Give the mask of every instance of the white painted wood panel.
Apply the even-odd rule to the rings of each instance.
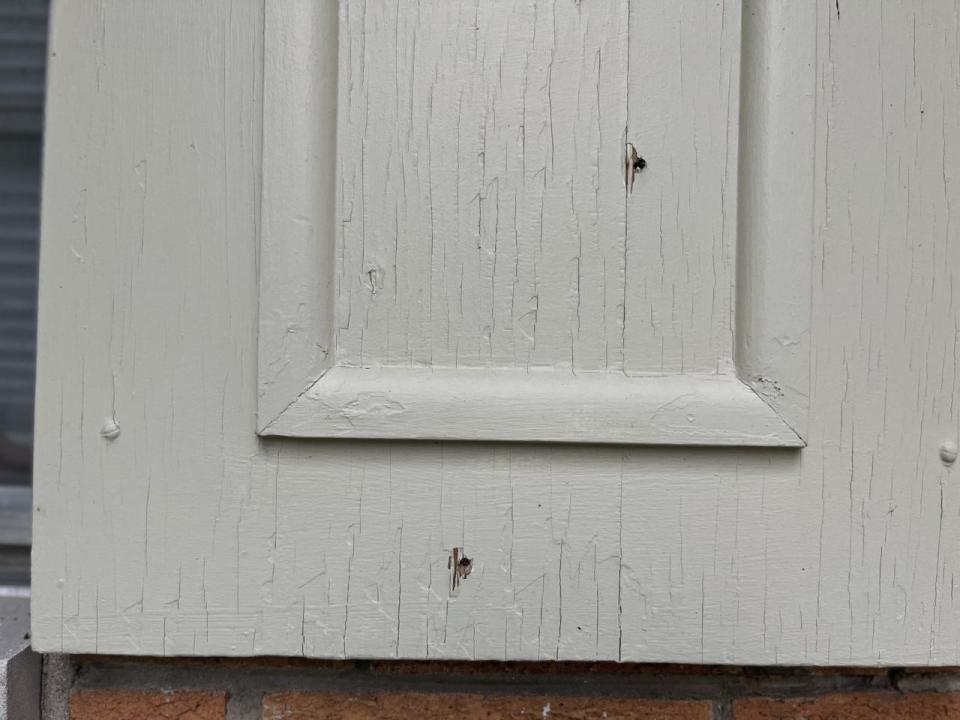
[[[735,248],[740,34],[740,3],[711,6],[685,2],[558,4],[529,0],[504,13],[498,3],[341,3],[339,19],[327,5],[292,1],[266,3],[264,161],[260,290],[260,433],[267,436],[614,442],[665,444],[802,446],[802,417],[784,418],[761,383],[742,384],[733,361],[735,257],[755,253],[751,245]],[[788,311],[772,321],[803,335],[808,316]],[[804,384],[768,366],[768,382],[795,387]],[[625,169],[625,155],[640,147],[647,168]],[[737,357],[743,365],[757,353],[743,341]],[[787,287],[806,284],[794,268]],[[338,107],[337,138],[333,132],[333,106]],[[339,31],[339,59],[331,48]],[[339,208],[329,205],[336,185]]]
[[[667,2],[655,0],[590,3],[518,2],[507,13],[497,1],[386,4],[361,0],[342,4],[339,135],[340,233],[336,261],[336,364],[346,366],[482,367],[559,368],[581,372],[612,370],[622,373],[717,373],[729,366],[732,350],[731,307],[736,195],[740,3]],[[648,163],[629,191],[624,185],[624,146],[633,143]]]
[[[744,4],[744,121],[740,133],[738,240],[765,251],[738,264],[736,287],[737,353],[752,352],[746,376],[786,418],[806,420],[808,446],[801,451],[520,443],[305,440],[257,437],[258,231],[265,90],[262,6],[248,2],[136,4],[106,1],[54,5],[42,233],[32,638],[40,651],[204,655],[281,654],[330,657],[505,658],[804,664],[957,664],[960,640],[957,471],[940,460],[939,447],[960,433],[958,250],[951,208],[957,207],[960,122],[957,4],[852,0],[794,3],[750,0]],[[807,317],[809,332],[794,336],[760,312],[762,298]],[[472,559],[472,571],[452,593],[448,556],[458,546]],[[813,280],[802,293],[786,285],[807,254]],[[810,382],[763,381],[768,366]],[[315,206],[291,193],[292,217]],[[120,427],[112,440],[100,434],[107,417]]]
[[[668,373],[723,372],[732,360],[734,272],[736,232],[741,14],[740,2],[670,2],[649,0],[629,3],[628,35],[630,88],[627,97],[627,138],[648,162],[625,202],[627,234],[622,256],[624,293],[623,332],[619,349],[626,372],[653,371]],[[754,251],[745,245],[745,255]]]

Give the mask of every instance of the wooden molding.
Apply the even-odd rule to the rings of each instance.
[[[555,370],[419,369],[392,368],[370,369],[334,367],[298,397],[259,434],[269,436],[404,439],[465,439],[499,441],[590,442],[678,445],[803,446],[803,440],[757,395],[733,375],[633,377],[608,373],[575,374]]]

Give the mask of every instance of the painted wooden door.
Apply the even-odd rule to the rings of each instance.
[[[959,257],[950,222],[960,99],[957,21],[952,4],[805,3],[638,0],[404,2],[275,0],[200,4],[62,3],[53,12],[41,271],[33,637],[40,650],[108,653],[851,664],[957,663],[960,606],[953,601],[960,496],[951,483],[958,434]]]

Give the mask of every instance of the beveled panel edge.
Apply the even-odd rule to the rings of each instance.
[[[577,373],[554,369],[498,369],[364,368],[334,367],[302,394],[260,434],[267,436],[335,438],[423,439],[718,446],[803,447],[804,441],[767,403],[734,375],[679,375],[631,377],[618,373]]]

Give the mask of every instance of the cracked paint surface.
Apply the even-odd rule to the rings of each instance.
[[[775,378],[785,396],[809,383],[809,446],[800,453],[771,450],[258,439],[255,434],[258,247],[263,9],[247,2],[205,3],[185,12],[179,3],[58,3],[54,9],[43,218],[32,637],[39,651],[168,654],[549,659],[861,665],[957,664],[960,633],[959,489],[938,448],[960,423],[959,245],[954,239],[960,157],[960,14],[957,3],[845,1],[840,22],[832,0],[819,0],[809,38],[815,82],[800,108],[815,121],[813,217],[797,237],[813,241],[809,333],[776,332],[786,346],[810,342],[800,378]],[[417,17],[414,2],[397,5],[351,2],[343,28],[345,137],[370,134],[341,169],[337,351],[344,362],[532,365],[560,362],[579,368],[711,369],[730,339],[736,126],[716,128],[738,103],[731,49],[717,39],[738,31],[737,4],[662,2],[584,3],[519,2],[515,20],[489,2],[449,4]],[[650,163],[628,199],[622,185],[624,129]],[[468,548],[475,568],[452,599],[446,559],[452,547]],[[647,100],[662,93],[707,103],[702,113],[675,118]],[[99,434],[106,416],[124,429],[112,442]],[[800,7],[766,0],[753,9]]]
[[[731,362],[730,326],[736,165],[739,3],[578,3],[523,0],[506,13],[496,0],[391,4],[354,0],[342,6],[338,169],[340,232],[336,256],[336,364],[349,366],[550,367],[581,371],[660,372],[715,372]],[[625,133],[657,167],[639,176],[625,203],[623,160]],[[374,283],[369,267],[384,268]]]

